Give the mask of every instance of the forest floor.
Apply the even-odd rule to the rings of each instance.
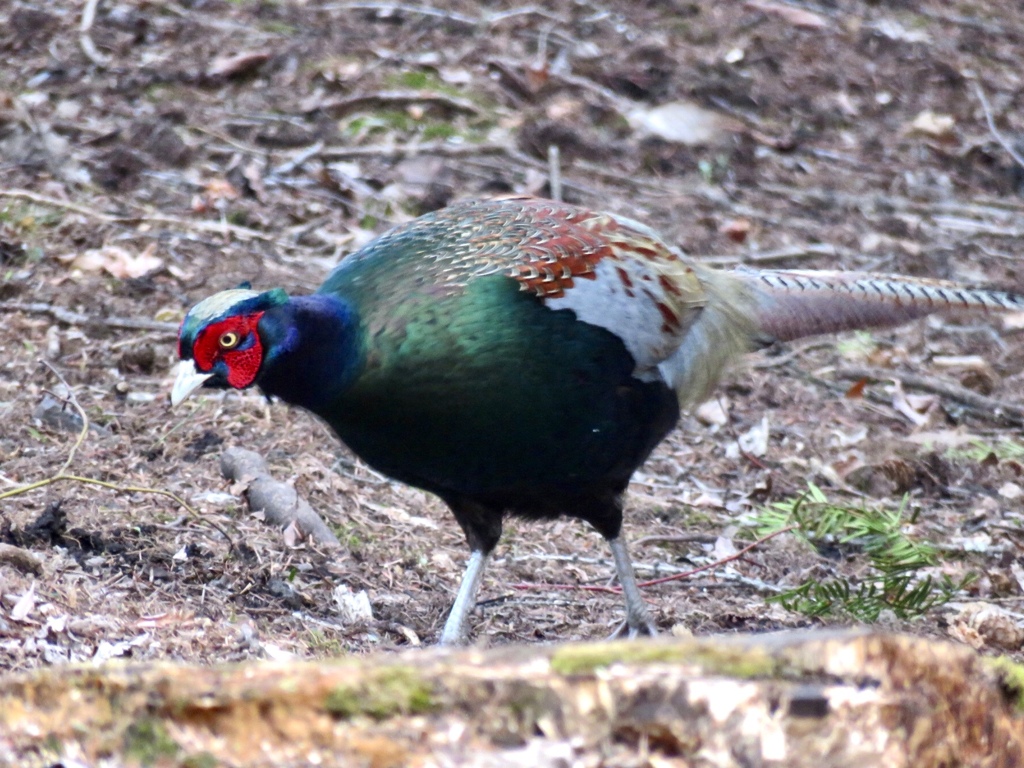
[[[0,670],[114,657],[200,661],[329,656],[436,642],[467,553],[461,532],[439,500],[372,472],[309,415],[249,393],[200,393],[173,411],[167,399],[176,361],[175,328],[192,302],[240,282],[310,292],[345,255],[388,227],[457,199],[510,192],[551,195],[553,166],[565,199],[647,221],[690,255],[719,263],[894,272],[1023,290],[1024,8],[1017,2],[696,3],[628,0],[414,4],[227,0],[54,4],[16,0],[0,7],[0,591]],[[731,555],[765,532],[766,510],[791,505],[814,485],[851,521],[904,511],[892,534],[935,549],[911,578],[971,582],[917,617],[882,609],[882,626],[1019,655],[1024,636],[1024,317],[972,317],[921,321],[898,330],[803,342],[752,356],[660,446],[628,490],[626,527],[641,580],[680,573]],[[615,572],[603,539],[576,521],[510,524],[483,583],[472,640],[491,645],[604,637],[622,617],[621,597],[601,588]],[[792,611],[771,598],[804,582],[879,586],[861,538],[810,543],[789,532],[761,543],[736,560],[644,590],[661,630],[702,635],[856,623],[864,613]],[[218,456],[230,444],[254,449],[326,519],[344,546],[333,552],[269,527],[219,471]],[[348,616],[346,595],[366,591],[373,618]],[[75,402],[89,419],[82,438]]]

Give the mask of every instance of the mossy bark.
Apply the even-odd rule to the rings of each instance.
[[[1022,675],[960,646],[910,637],[857,633],[799,633],[742,637],[498,648],[490,650],[431,650],[321,662],[259,663],[214,667],[144,664],[48,669],[0,678],[0,764],[26,766],[77,760],[89,765],[247,766],[328,765],[386,768],[410,765],[761,766],[1024,766],[1024,722],[1014,688]]]

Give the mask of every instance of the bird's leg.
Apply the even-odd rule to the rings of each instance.
[[[618,535],[608,540],[612,551],[618,579],[626,601],[626,619],[610,637],[615,638],[625,636],[633,638],[643,634],[654,636],[658,633],[637,585],[631,560],[622,536]]]
[[[502,509],[486,506],[474,500],[461,496],[442,496],[466,535],[471,553],[456,598],[442,632],[439,643],[443,645],[457,645],[466,642],[468,617],[476,605],[476,598],[486,564],[500,538],[502,530]]]
[[[458,593],[442,632],[439,645],[459,645],[465,642],[466,634],[466,625],[469,615],[475,607],[477,595],[489,554],[479,549],[473,549],[464,572]]]

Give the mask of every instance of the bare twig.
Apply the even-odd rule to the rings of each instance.
[[[768,541],[784,533],[794,530],[797,526],[791,525],[780,529],[760,538],[729,556],[689,571],[639,583],[638,587],[646,587],[688,578],[700,572],[714,569],[743,557],[744,555]]]
[[[170,499],[187,511],[192,518],[218,531],[227,542],[230,550],[235,548],[233,540],[226,530],[216,523],[204,517],[181,497],[173,492],[163,489],[135,486],[127,486],[116,483],[80,476],[68,474],[58,474],[53,476],[0,493],[0,500],[16,496],[61,482],[68,481],[75,482],[86,485],[93,485],[124,493],[139,493],[162,496]]]
[[[794,202],[819,206],[823,205],[835,208],[853,208],[869,211],[879,209],[889,211],[922,213],[929,216],[940,214],[980,218],[986,217],[1013,220],[1024,213],[1024,205],[1012,199],[988,198],[976,198],[971,201],[955,200],[922,200],[879,192],[863,194],[841,192],[834,189],[800,187],[782,184],[765,183],[759,185],[760,190]]]
[[[718,537],[712,534],[686,534],[682,535],[654,535],[648,536],[638,539],[632,543],[632,547],[638,547],[646,544],[655,543],[692,543],[713,544],[717,541]]]
[[[374,11],[383,14],[403,14],[418,15],[436,18],[462,25],[474,27],[481,23],[479,19],[454,12],[440,9],[429,6],[415,6],[391,3],[371,2],[348,2],[329,4],[320,9],[324,11],[337,11],[360,10]]]
[[[0,312],[20,312],[28,314],[44,314],[52,317],[59,322],[82,327],[97,326],[116,329],[154,331],[176,335],[178,330],[178,324],[135,318],[91,316],[75,312],[50,304],[38,302],[25,303],[21,302],[0,302]]]
[[[797,526],[791,525],[780,529],[760,538],[729,556],[693,569],[663,577],[637,583],[642,588],[688,578],[698,573],[718,568],[728,563],[741,558],[748,553],[768,541],[784,533],[794,530]],[[620,586],[555,584],[520,583],[511,585],[512,590],[572,590],[621,594]]]
[[[303,149],[297,153],[288,160],[272,168],[267,176],[284,176],[293,172],[309,160],[321,153],[325,144],[321,141],[317,141],[312,145]]]
[[[326,146],[321,153],[322,159],[328,161],[358,157],[380,157],[398,159],[425,154],[433,154],[444,157],[457,157],[496,154],[513,157],[520,154],[503,143],[455,144],[444,141],[418,143],[353,146]],[[530,166],[546,171],[546,165],[533,158],[529,158]]]
[[[746,253],[734,256],[722,255],[692,255],[691,257],[704,263],[715,265],[729,265],[738,263],[763,265],[767,264],[821,256],[835,257],[839,250],[835,245],[824,243],[789,246],[770,251]]]
[[[630,100],[620,96],[610,89],[586,77],[566,72],[552,73],[552,76],[567,85],[592,92],[602,98],[606,105],[613,109],[621,116],[625,117],[631,111],[641,105]]]
[[[835,377],[847,380],[869,379],[879,381],[897,381],[906,386],[934,393],[956,401],[980,413],[1018,425],[1024,423],[1024,406],[985,396],[950,381],[903,372],[863,367],[845,367],[835,370]]]
[[[84,54],[98,67],[105,67],[110,61],[110,57],[101,54],[96,47],[89,33],[93,24],[99,0],[87,0],[83,9],[79,32],[79,43]]]
[[[491,11],[484,9],[482,17],[478,18],[431,6],[417,6],[394,3],[372,2],[329,3],[320,10],[327,11],[339,11],[360,10],[375,11],[381,14],[399,14],[418,15],[441,20],[463,26],[476,27],[484,24],[494,26],[510,19],[525,15],[535,15],[563,25],[568,24],[565,20],[536,5],[531,5],[503,11]]]
[[[548,147],[549,180],[550,194],[552,199],[558,201],[562,201],[562,187],[560,161],[560,151],[557,145],[553,144]]]
[[[1001,25],[984,21],[978,18],[941,12],[922,7],[915,11],[918,15],[951,24],[979,30],[991,35],[999,37],[1007,34],[1007,30]]]
[[[375,93],[359,94],[334,100],[317,103],[306,111],[311,112],[321,112],[335,118],[339,118],[358,110],[368,107],[395,106],[403,107],[409,104],[431,104],[455,111],[476,115],[480,112],[479,108],[468,100],[433,91],[380,91]]]
[[[58,475],[64,474],[72,463],[76,453],[83,443],[88,434],[90,424],[87,414],[81,406],[73,390],[64,377],[47,360],[41,360],[42,364],[50,370],[63,386],[65,394],[60,397],[67,402],[77,411],[82,423],[81,430],[72,446],[64,463],[58,471]]]
[[[182,498],[175,493],[162,489],[123,485],[115,483],[66,473],[77,451],[83,443],[89,431],[89,421],[86,413],[79,403],[66,379],[47,362],[42,362],[57,377],[68,393],[66,399],[77,411],[82,421],[82,428],[65,461],[58,472],[51,476],[38,481],[18,486],[0,493],[0,500],[14,497],[61,482],[69,481],[87,485],[93,485],[124,493],[142,493],[161,496],[171,499],[181,506],[190,516],[218,531],[227,542],[230,550],[234,550],[235,546],[232,537],[218,524],[205,518]]]
[[[749,368],[760,370],[770,369],[785,366],[805,354],[816,349],[823,348],[835,349],[835,341],[831,339],[817,339],[799,345],[782,354],[767,357],[748,363]]]
[[[976,79],[973,84],[977,96],[983,109],[988,127],[993,136],[1002,147],[1019,166],[1024,167],[1024,158],[1013,146],[999,131],[996,127],[990,105],[984,92],[979,82]]]
[[[174,226],[186,230],[215,234],[224,236],[229,234],[242,240],[261,240],[282,248],[293,248],[287,243],[281,242],[271,235],[246,227],[229,223],[225,221],[191,220],[157,214],[145,214],[130,216],[120,216],[108,214],[77,204],[22,189],[0,189],[0,197],[5,197],[25,200],[39,204],[71,211],[101,222],[127,225],[147,223]]]

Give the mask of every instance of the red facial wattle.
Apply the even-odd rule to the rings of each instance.
[[[203,372],[210,372],[218,362],[223,362],[227,370],[226,381],[232,387],[238,389],[246,388],[254,382],[262,362],[263,348],[256,327],[264,312],[259,312],[249,315],[233,316],[209,325],[200,332],[193,347],[193,357],[196,368]],[[232,338],[238,340],[234,345],[224,346],[223,341]]]

